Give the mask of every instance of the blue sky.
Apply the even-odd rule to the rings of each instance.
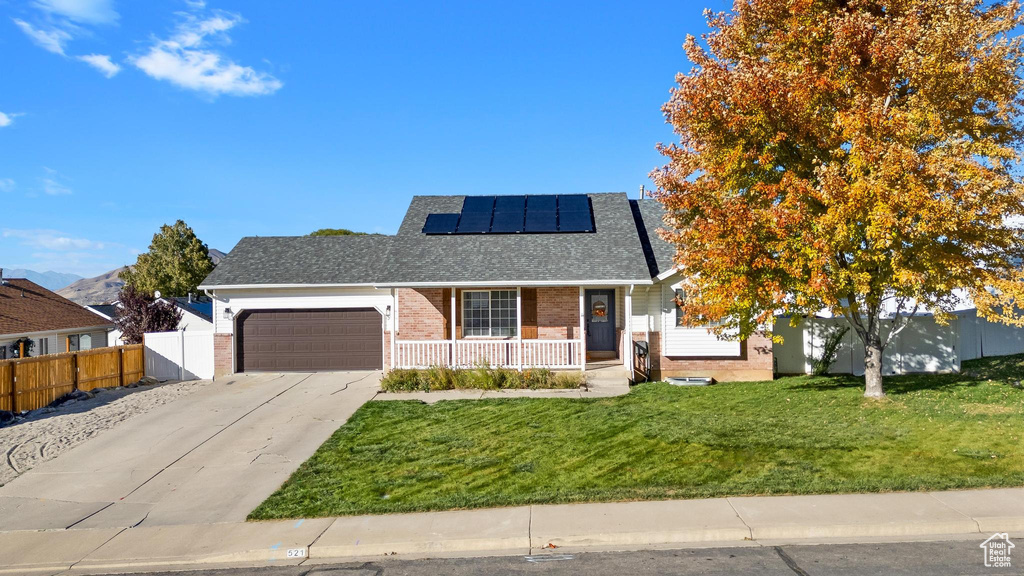
[[[324,226],[393,234],[413,194],[636,192],[652,169],[664,163],[653,147],[674,138],[660,111],[676,73],[690,68],[681,49],[686,34],[705,32],[702,8],[725,9],[724,0],[670,3],[464,2],[300,2],[148,0],[144,2],[105,0],[0,0],[0,221],[0,266],[95,275],[134,261],[161,224],[184,219],[210,247],[228,251],[244,235],[301,235]]]

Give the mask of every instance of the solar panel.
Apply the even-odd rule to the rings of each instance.
[[[556,212],[552,211],[527,210],[525,222],[525,232],[539,233],[548,232],[557,232],[556,217]]]
[[[581,194],[575,194],[571,195],[558,195],[558,208],[559,212],[589,212],[590,208],[588,196]]]
[[[496,210],[494,214],[493,220],[490,231],[492,233],[514,233],[523,232],[524,228],[524,213],[522,210],[515,212],[500,212]]]
[[[428,214],[422,233],[434,235],[439,234],[453,234],[456,230],[460,216],[459,214]]]
[[[532,211],[555,212],[557,208],[556,203],[556,196],[552,195],[531,195],[526,197],[526,202],[527,212]]]
[[[497,196],[494,208],[495,213],[501,212],[504,213],[510,213],[519,212],[520,214],[524,212],[526,203],[526,196],[520,195],[515,196]]]
[[[458,227],[456,231],[459,234],[487,233],[490,229],[492,215],[489,210],[488,212],[463,212],[459,221]]]
[[[575,211],[569,212],[563,211],[559,211],[559,232],[589,232],[594,230],[591,214],[589,211]]]
[[[462,213],[464,214],[472,212],[475,213],[481,213],[485,212],[489,215],[493,211],[495,200],[495,196],[466,196],[463,204]]]

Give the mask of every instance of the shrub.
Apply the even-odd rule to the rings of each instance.
[[[381,389],[387,392],[433,391],[459,389],[479,389],[488,390],[511,389],[572,389],[586,386],[586,378],[584,373],[580,371],[554,372],[550,370],[529,368],[521,371],[513,369],[494,367],[483,364],[471,369],[459,369],[443,366],[434,366],[427,369],[394,369],[381,380]]]

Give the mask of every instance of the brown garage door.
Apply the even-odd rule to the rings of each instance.
[[[237,328],[237,359],[239,371],[274,371],[378,370],[383,367],[381,314],[372,309],[347,309],[343,310],[267,310],[243,312],[239,318]]]

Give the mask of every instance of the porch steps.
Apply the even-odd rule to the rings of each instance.
[[[612,361],[588,362],[586,368],[586,373],[590,389],[594,391],[618,389],[625,388],[628,390],[630,373],[622,364],[618,359]]]

